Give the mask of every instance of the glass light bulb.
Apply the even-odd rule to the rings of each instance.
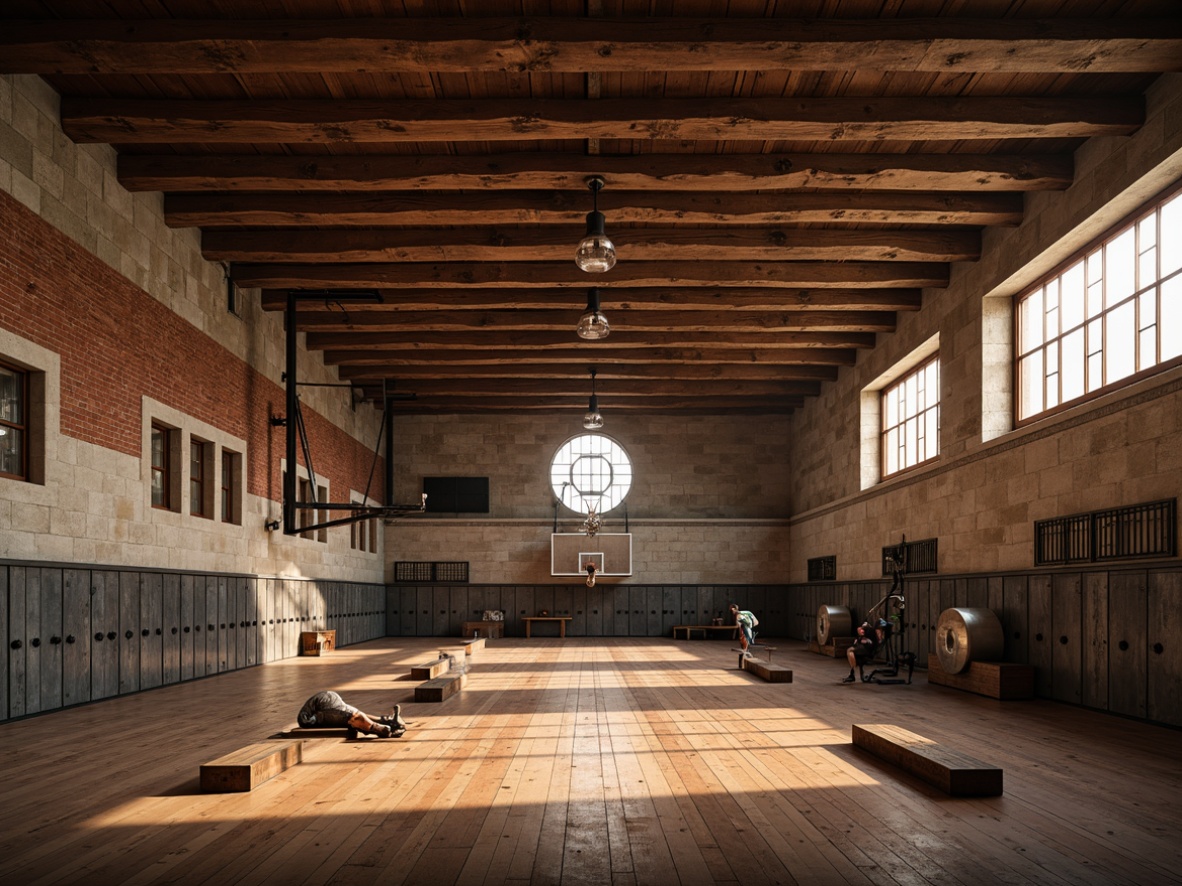
[[[610,270],[616,264],[616,254],[613,242],[605,234],[595,234],[584,237],[579,243],[574,261],[581,270],[591,273],[601,273]]]
[[[601,414],[596,410],[590,410],[584,415],[583,422],[583,428],[590,430],[596,430],[603,427],[603,419]]]
[[[576,329],[577,334],[580,338],[588,340],[600,340],[606,338],[610,333],[610,326],[605,315],[598,311],[587,310],[579,319]]]

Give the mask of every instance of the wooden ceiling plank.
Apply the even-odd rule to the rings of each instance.
[[[579,311],[575,309],[551,310],[399,312],[371,311],[366,307],[347,306],[318,312],[299,312],[296,327],[305,332],[328,332],[346,330],[357,332],[417,332],[478,331],[492,336],[508,331],[554,331],[571,329]],[[789,311],[783,312],[651,310],[621,313],[615,317],[615,327],[626,326],[630,332],[668,332],[689,331],[740,334],[748,332],[798,331],[825,329],[840,331],[893,332],[896,324],[894,312],[832,311]]]
[[[283,193],[169,194],[164,201],[165,222],[172,227],[405,227],[416,226],[565,225],[574,244],[582,234],[589,205],[586,193],[530,192],[455,194],[318,194]],[[1021,221],[1023,208],[1021,193],[983,192],[865,191],[821,191],[747,194],[677,194],[632,192],[601,195],[600,202],[611,235],[627,242],[618,225],[633,223],[653,225],[767,225],[800,223],[974,225],[1016,225]]]
[[[205,231],[202,236],[202,253],[210,261],[255,262],[386,262],[527,261],[570,259],[574,254],[572,231],[564,229],[467,228],[447,229],[223,230]],[[691,261],[705,254],[720,260],[840,260],[972,261],[980,258],[980,232],[965,230],[924,230],[880,228],[855,230],[775,228],[688,229],[666,228],[637,228],[618,235],[617,255],[622,262],[640,260]]]
[[[241,143],[380,143],[434,141],[536,141],[540,139],[755,140],[883,141],[892,140],[1076,138],[1130,134],[1144,122],[1142,95],[1067,97],[1017,96],[961,97],[711,98],[613,99],[353,100],[192,100],[62,97],[61,127],[74,142],[126,144],[184,142],[198,144]]]
[[[587,176],[598,175],[606,180],[605,200],[614,190],[671,191],[741,191],[804,188],[993,191],[1063,190],[1073,182],[1073,163],[1070,155],[910,154],[735,154],[711,156],[647,154],[630,157],[521,152],[472,157],[448,155],[385,156],[272,156],[220,154],[197,156],[120,154],[117,160],[120,184],[132,191],[200,191],[433,190],[571,190],[585,196]]]
[[[838,289],[745,288],[739,289],[676,288],[660,289],[616,289],[600,288],[601,306],[606,310],[640,311],[653,309],[704,310],[867,310],[916,311],[922,305],[922,292],[917,289]],[[462,291],[439,289],[380,289],[375,292],[382,301],[365,305],[366,310],[405,311],[519,309],[582,310],[586,303],[582,292],[565,289],[516,289],[506,288]],[[286,306],[287,290],[264,289],[260,293],[260,303],[263,310],[282,311]],[[324,309],[331,297],[324,302],[301,300],[297,308],[299,313]]]
[[[923,262],[726,262],[718,261],[621,263],[604,275],[579,273],[573,262],[566,263],[542,262],[460,262],[443,264],[385,263],[361,264],[232,264],[231,277],[240,288],[288,288],[314,290],[324,287],[365,288],[408,286],[419,288],[528,287],[586,288],[591,286],[638,287],[689,286],[816,287],[820,288],[871,287],[901,288],[946,287],[949,280],[948,264]]]
[[[416,342],[392,343],[387,347],[377,344],[363,348],[353,348],[348,341],[332,343],[313,340],[314,349],[321,350],[326,364],[343,368],[355,367],[367,377],[390,377],[401,367],[441,367],[523,366],[533,363],[559,362],[582,366],[592,363],[613,364],[639,360],[654,367],[715,368],[776,367],[807,372],[825,372],[855,363],[856,350],[849,348],[794,347],[767,349],[745,347],[713,348],[706,346],[649,345],[639,352],[633,348],[616,348],[602,342],[592,349],[572,340],[567,348],[553,347],[542,350],[525,349],[510,352],[500,348],[480,348],[472,344],[462,349],[421,347]],[[384,366],[391,370],[383,373]]]
[[[597,376],[597,390],[601,397],[612,397],[614,402],[637,398],[650,399],[655,396],[692,395],[696,392],[703,396],[816,396],[820,389],[819,382],[784,380],[707,379],[687,380],[667,379],[658,383],[651,380],[615,380],[601,385]],[[404,386],[421,394],[433,395],[510,397],[528,395],[551,397],[584,397],[584,404],[590,392],[590,382],[586,374],[561,378],[536,379],[500,378],[412,379]]]
[[[869,69],[879,71],[1148,72],[1181,70],[1182,36],[1177,18],[1034,19],[890,18],[831,20],[788,18],[725,19],[620,17],[604,18],[446,18],[359,18],[330,20],[166,19],[127,21],[104,19],[6,22],[0,45],[0,71],[11,73],[302,73],[415,72],[615,72]]]
[[[518,348],[528,351],[568,350],[577,340],[572,332],[524,331],[504,331],[493,341],[478,332],[308,332],[306,339],[308,350],[391,350],[397,347],[426,350],[460,350],[500,348],[507,363],[513,361]],[[596,355],[602,352],[656,348],[702,348],[710,350],[792,349],[815,348],[818,357],[828,349],[872,348],[875,342],[875,333],[831,331],[779,332],[759,332],[730,335],[725,338],[710,333],[688,332],[666,333],[657,332],[641,333],[620,330],[611,332],[610,345],[583,343],[588,360],[602,359]]]
[[[687,364],[683,362],[650,363],[628,362],[613,359],[597,365],[597,380],[608,381],[615,379],[688,380],[810,381],[816,383],[835,380],[838,368],[831,366],[724,364]],[[341,381],[369,381],[386,378],[444,379],[449,378],[566,378],[575,375],[586,380],[585,356],[577,361],[541,363],[516,362],[510,365],[495,362],[484,365],[444,363],[436,360],[417,364],[404,363],[396,366],[390,363],[372,364],[355,363],[336,366]],[[338,352],[324,352],[326,364]]]

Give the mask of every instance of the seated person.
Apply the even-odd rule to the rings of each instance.
[[[400,706],[395,704],[392,715],[373,717],[346,703],[337,692],[326,690],[317,693],[308,699],[300,710],[297,719],[300,726],[305,728],[318,727],[348,727],[348,738],[356,738],[359,733],[370,734],[380,737],[399,737],[405,733],[406,723],[400,718]]]
[[[880,644],[886,640],[882,620],[873,627],[866,621],[856,629],[857,636],[854,644],[847,649],[847,659],[850,665],[850,673],[842,682],[852,684],[855,680],[855,667],[861,679],[865,681],[863,667],[866,662],[873,660]]]

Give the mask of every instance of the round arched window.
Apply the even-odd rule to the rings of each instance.
[[[572,437],[559,448],[551,461],[551,483],[555,495],[567,508],[580,513],[588,513],[592,510],[600,514],[606,513],[623,501],[630,488],[632,480],[632,467],[629,457],[620,444],[611,438],[601,434],[589,433]]]

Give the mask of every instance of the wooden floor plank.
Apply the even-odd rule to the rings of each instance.
[[[848,668],[789,641],[778,641],[777,659],[794,670],[793,684],[765,684],[737,671],[727,642],[570,637],[490,640],[472,671],[468,688],[443,705],[414,704],[413,687],[397,678],[438,648],[439,638],[391,638],[336,650],[332,656],[292,659],[0,725],[0,881],[17,882],[316,884],[463,883],[757,884],[768,883],[1082,884],[1178,882],[1182,863],[1174,793],[1182,778],[1176,731],[1047,701],[1001,701],[928,684],[920,671],[911,685],[837,684]],[[304,762],[243,795],[201,795],[196,782],[199,764],[280,732],[310,694],[333,687],[353,703],[380,714],[399,702],[412,727],[398,740],[307,739]],[[851,746],[852,722],[891,722],[1006,769],[1004,797],[952,798]],[[195,719],[191,712],[230,708],[242,713],[230,720]],[[139,723],[177,724],[147,731]]]

